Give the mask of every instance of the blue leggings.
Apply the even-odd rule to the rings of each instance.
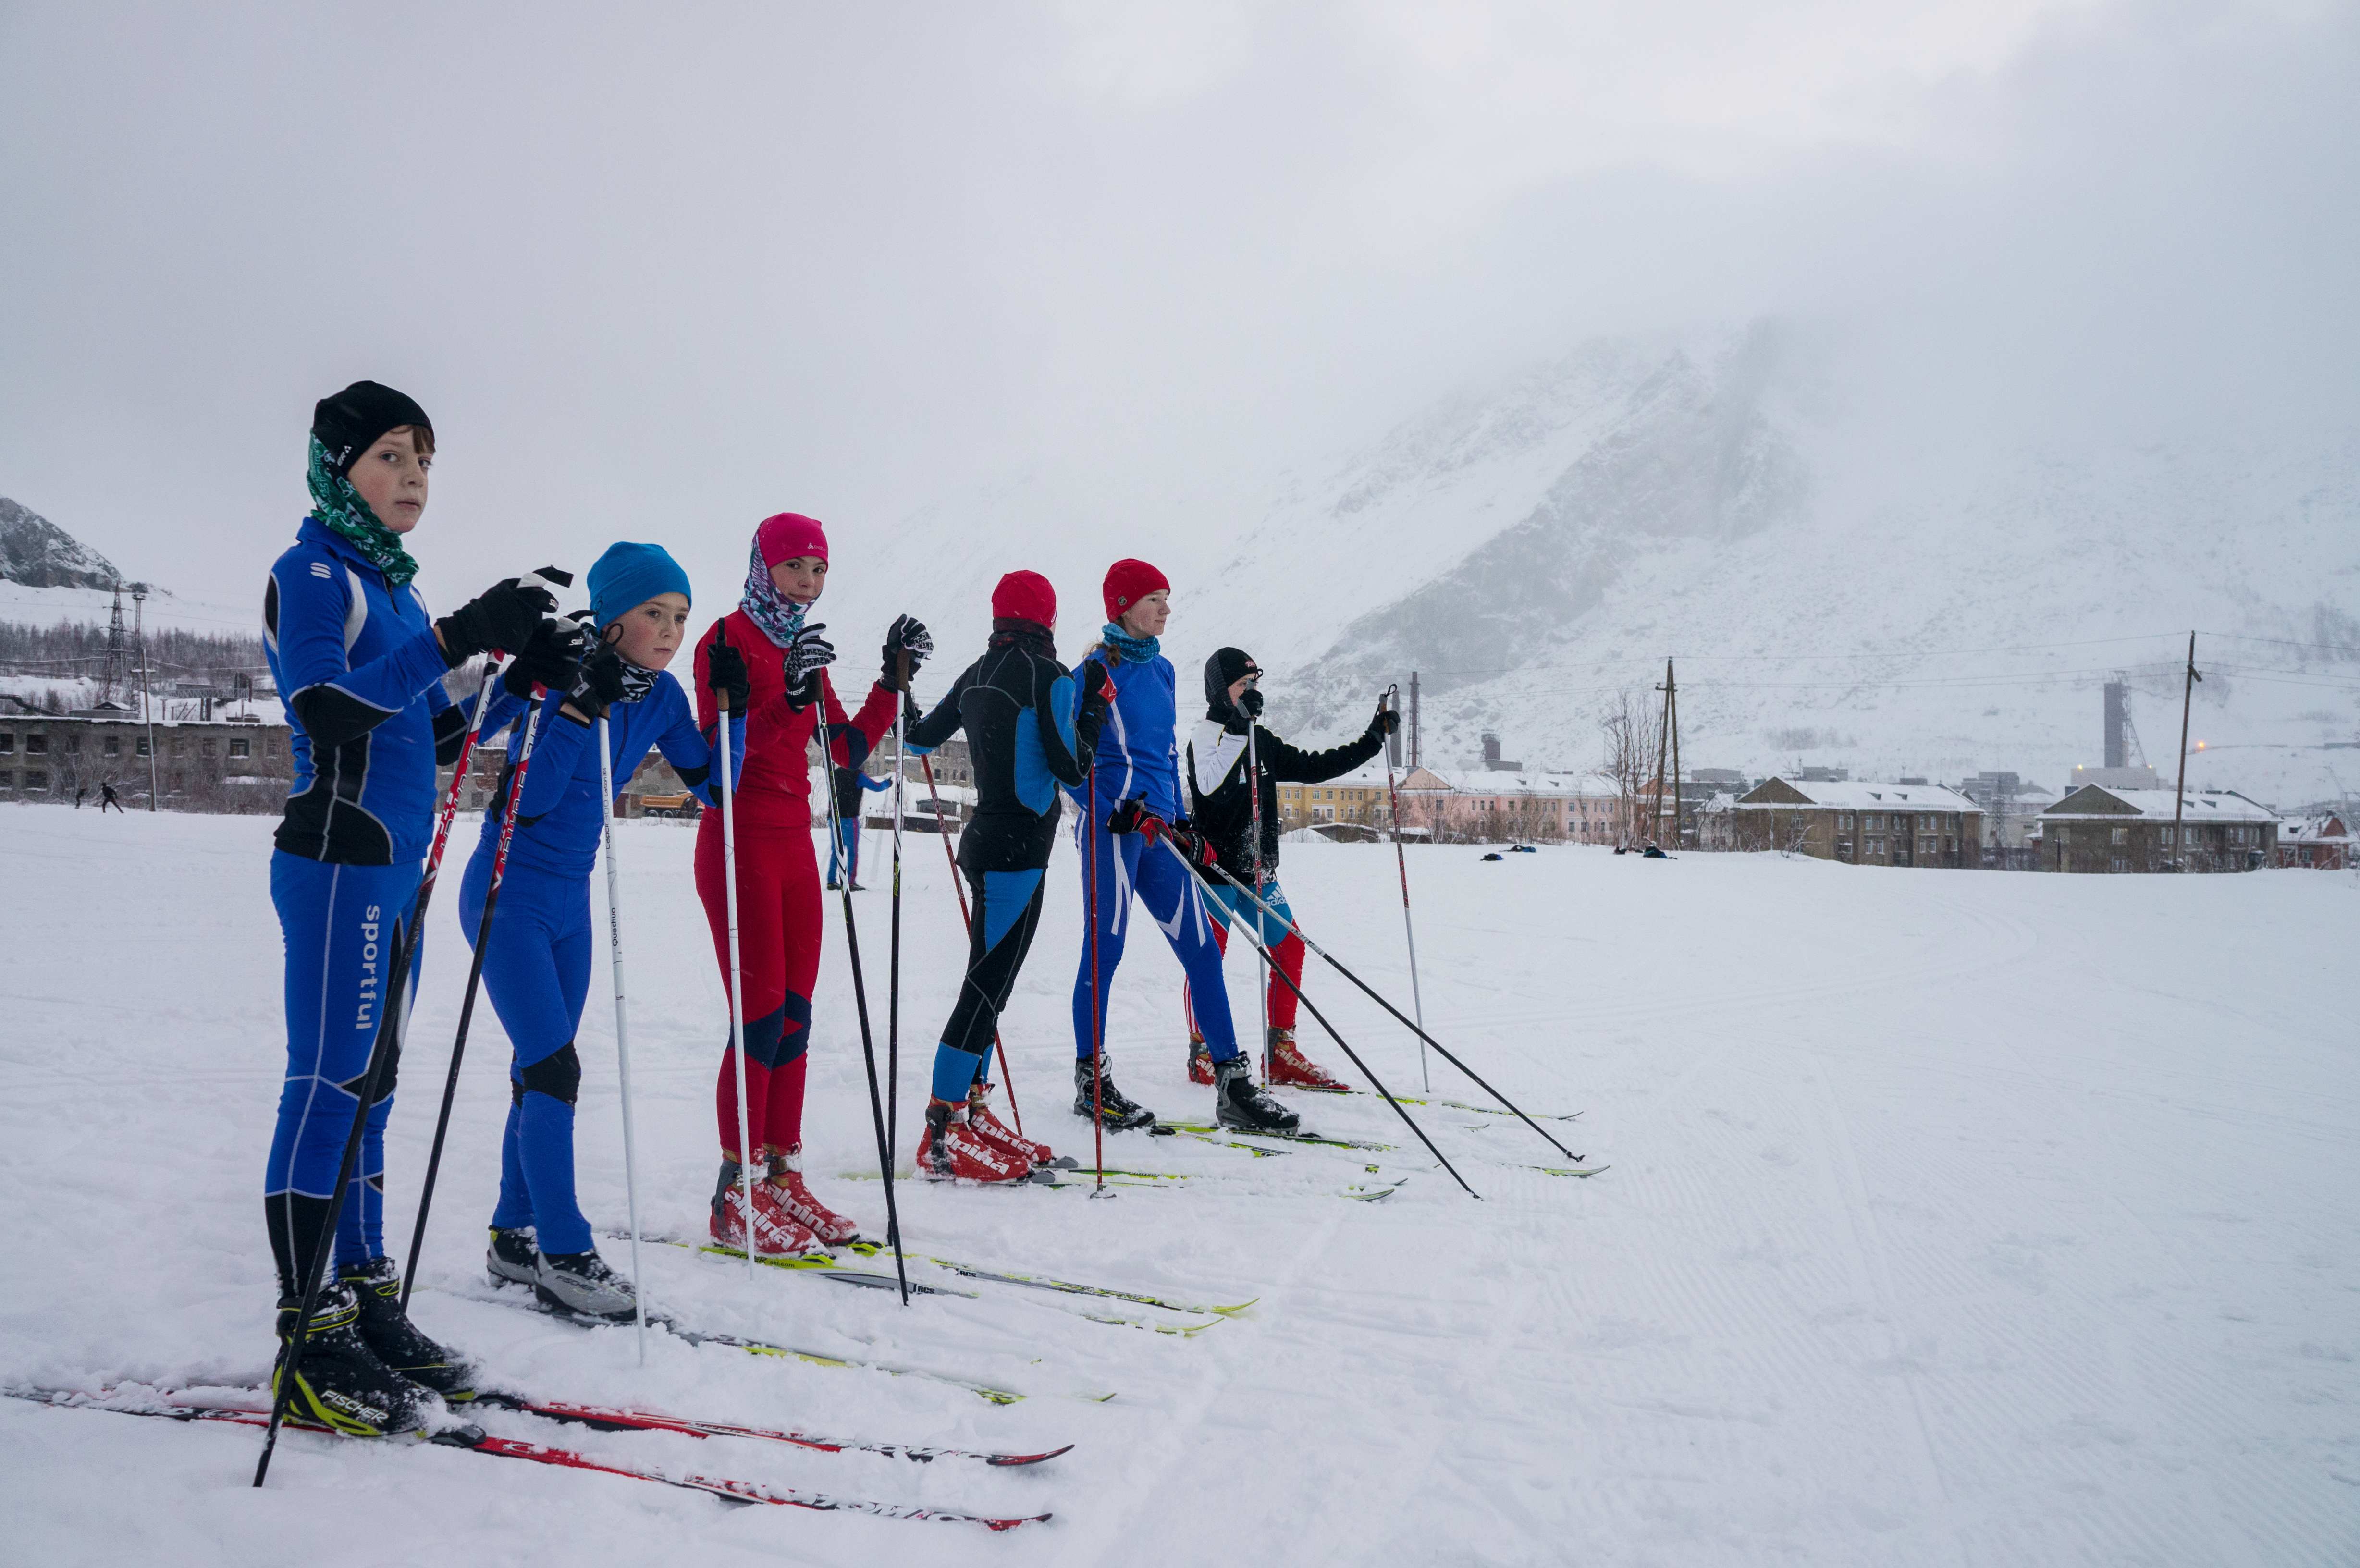
[[[406,926],[422,869],[419,863],[376,867],[323,863],[278,851],[271,861],[271,896],[282,928],[289,1061],[265,1175],[268,1230],[284,1294],[300,1290],[327,1209],[391,985],[392,948]],[[383,1254],[383,1134],[393,1094],[397,1062],[389,1063],[366,1119],[360,1157],[339,1218],[334,1259],[341,1265],[361,1265]]]
[[[831,846],[827,880],[832,885],[846,878],[839,872],[847,867],[850,879],[857,882],[861,834],[860,818],[857,815],[840,819],[837,824],[835,842]]]
[[[484,985],[513,1048],[510,1105],[503,1138],[501,1191],[490,1224],[501,1229],[534,1226],[541,1251],[566,1255],[594,1250],[591,1229],[579,1210],[575,1193],[573,1135],[580,1064],[573,1044],[586,997],[593,942],[587,877],[560,877],[521,866],[512,860],[506,872],[485,952]],[[471,859],[460,889],[459,913],[471,943],[475,938],[489,884],[491,852],[483,848]]]
[[[1111,977],[1122,956],[1134,892],[1166,938],[1181,964],[1196,1007],[1196,1021],[1213,1060],[1223,1062],[1240,1054],[1222,973],[1222,953],[1213,935],[1218,915],[1207,908],[1194,876],[1174,849],[1162,843],[1150,846],[1140,834],[1110,835],[1101,826],[1077,827],[1077,833],[1089,832],[1096,837],[1098,981],[1100,1008],[1111,1001]],[[1072,1004],[1077,1058],[1091,1056],[1093,1000],[1089,938],[1086,930]],[[1087,920],[1091,847],[1084,840],[1082,864]]]

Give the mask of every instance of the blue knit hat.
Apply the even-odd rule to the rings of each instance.
[[[610,546],[589,570],[588,583],[594,617],[602,627],[638,605],[664,593],[676,591],[685,598],[693,597],[687,574],[661,547],[649,543],[618,542]]]

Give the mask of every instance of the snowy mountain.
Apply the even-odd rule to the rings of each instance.
[[[1430,408],[1337,463],[1146,500],[1073,497],[1039,476],[910,518],[895,545],[912,571],[835,615],[882,615],[888,595],[926,606],[952,655],[982,634],[981,590],[1007,565],[1034,565],[1061,577],[1070,653],[1096,624],[1096,571],[1117,553],[1153,558],[1176,584],[1168,650],[1187,678],[1215,646],[1245,646],[1271,670],[1273,715],[1315,739],[1358,728],[1377,690],[1420,671],[1426,759],[1448,764],[1477,754],[1480,731],[1498,731],[1509,756],[1558,767],[1595,763],[1600,713],[1625,691],[1652,703],[1666,655],[1677,658],[1684,763],[1765,772],[1805,763],[1949,779],[2001,768],[2057,789],[2073,766],[2099,762],[2102,685],[2125,678],[2145,756],[2168,771],[2175,760],[2187,630],[2200,629],[2191,779],[2289,806],[2360,789],[2360,434],[2121,443],[1978,444],[1934,419],[1888,408],[1796,332],[1761,326],[1692,342],[1604,341]]]
[[[124,580],[111,562],[41,516],[10,498],[0,497],[0,579],[35,588],[111,589]]]

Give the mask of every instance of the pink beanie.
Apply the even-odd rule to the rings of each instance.
[[[784,512],[765,518],[758,527],[755,540],[766,566],[775,568],[782,562],[803,556],[814,556],[824,561],[827,560],[828,549],[823,526],[819,521],[804,515]]]
[[[1125,612],[1149,593],[1169,590],[1170,584],[1163,573],[1152,564],[1135,559],[1127,558],[1118,561],[1109,569],[1101,588],[1107,620],[1119,623]]]

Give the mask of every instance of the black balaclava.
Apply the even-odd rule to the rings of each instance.
[[[432,433],[432,424],[421,407],[402,392],[372,381],[363,380],[316,404],[311,434],[319,441],[337,477],[347,477],[352,465],[380,436],[399,426],[417,426]]]
[[[1240,708],[1249,718],[1258,718],[1263,705],[1260,690],[1250,687],[1234,707],[1227,692],[1229,686],[1244,676],[1261,674],[1257,662],[1241,649],[1225,647],[1216,651],[1206,662],[1204,673],[1205,689],[1208,706],[1207,716],[1217,722],[1226,723]]]

